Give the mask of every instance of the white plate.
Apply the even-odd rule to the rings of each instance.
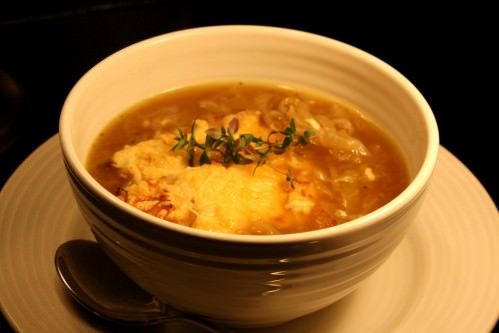
[[[319,312],[275,328],[255,331],[262,332],[486,332],[491,330],[499,314],[499,224],[497,211],[491,199],[477,180],[455,157],[442,147],[439,160],[422,212],[411,228],[407,236],[386,263],[356,291],[339,302]],[[67,184],[59,150],[58,137],[54,136],[39,148],[23,163],[9,180],[0,194],[0,303],[4,313],[14,328],[22,332],[69,332],[124,331],[123,327],[104,324],[77,308],[63,293],[57,279],[53,262],[54,251],[58,245],[69,239],[91,238],[90,232],[80,216]],[[166,331],[165,326],[140,330],[157,332]]]

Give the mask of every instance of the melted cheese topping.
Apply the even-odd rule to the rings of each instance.
[[[129,183],[124,188],[120,198],[142,210],[162,218],[178,223],[201,229],[220,232],[246,234],[268,234],[279,233],[273,224],[279,223],[287,210],[299,214],[309,214],[315,203],[305,194],[308,190],[302,186],[292,189],[286,181],[285,174],[267,165],[260,166],[256,171],[254,165],[232,165],[227,167],[217,163],[194,167],[187,166],[185,155],[170,152],[175,140],[172,135],[159,135],[154,139],[141,142],[132,146],[127,146],[113,155],[113,163],[125,175],[130,177]],[[238,114],[241,123],[245,125],[240,133],[259,132],[256,113],[246,111]],[[199,120],[200,128],[206,130],[208,126],[206,121]]]

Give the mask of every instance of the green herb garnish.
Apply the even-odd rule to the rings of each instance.
[[[178,151],[186,149],[189,166],[196,166],[196,156],[199,156],[197,163],[198,165],[209,164],[216,162],[226,165],[235,164],[247,164],[256,163],[255,169],[267,162],[269,154],[283,154],[287,148],[293,145],[305,145],[310,143],[310,138],[314,133],[311,131],[304,131],[302,135],[297,134],[295,121],[292,118],[287,128],[281,131],[271,131],[265,140],[248,133],[240,134],[237,139],[233,136],[239,131],[239,119],[233,118],[229,123],[227,127],[213,128],[206,130],[206,135],[204,143],[197,142],[194,136],[196,121],[192,123],[190,133],[186,133],[181,129],[177,127],[178,135],[175,139],[178,142],[172,147],[172,151]],[[290,174],[287,174],[288,181],[292,184],[292,178]]]

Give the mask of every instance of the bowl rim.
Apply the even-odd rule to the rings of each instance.
[[[219,25],[186,29],[167,33],[140,41],[122,49],[110,55],[95,65],[82,76],[70,91],[63,105],[59,122],[59,139],[66,166],[92,194],[107,203],[141,220],[145,223],[150,223],[180,234],[217,241],[236,243],[255,244],[312,243],[322,240],[339,237],[358,232],[375,225],[381,224],[402,209],[411,205],[418,197],[422,195],[430,179],[437,161],[439,145],[439,133],[435,117],[429,105],[421,93],[409,80],[393,67],[373,55],[353,46],[331,38],[308,32],[286,28],[269,26],[253,25]],[[92,177],[86,169],[83,162],[78,158],[75,150],[71,143],[71,133],[69,124],[72,116],[72,105],[93,75],[99,72],[101,68],[130,53],[175,39],[206,34],[244,33],[270,34],[287,38],[292,37],[301,40],[305,40],[347,53],[358,60],[369,63],[398,83],[413,99],[417,105],[426,126],[424,135],[427,141],[427,145],[423,162],[421,166],[410,183],[399,195],[383,206],[357,219],[333,227],[297,233],[274,235],[245,235],[216,232],[198,229],[173,223],[148,214],[122,201],[109,192]]]

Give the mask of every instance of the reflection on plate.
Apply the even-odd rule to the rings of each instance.
[[[440,151],[439,161],[422,211],[405,238],[387,262],[356,291],[337,303],[319,312],[272,329],[248,330],[243,332],[427,332],[486,332],[491,330],[499,312],[499,224],[496,208],[483,188],[468,170],[443,147]],[[103,323],[80,311],[63,293],[58,283],[53,263],[53,257],[56,247],[67,239],[92,238],[76,207],[67,184],[61,160],[57,135],[34,152],[18,169],[3,189],[0,198],[0,303],[4,313],[15,328],[23,332],[75,332],[124,331],[124,328]],[[169,328],[164,327],[142,328],[141,331],[167,332]]]

